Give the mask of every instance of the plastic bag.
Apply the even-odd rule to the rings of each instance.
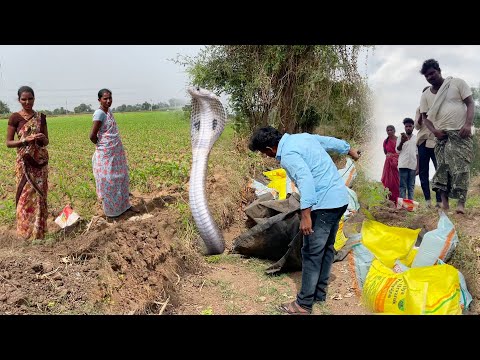
[[[417,210],[419,203],[413,200],[408,199],[398,198],[397,201],[397,209],[399,209],[403,208],[410,212],[415,211]]]
[[[395,260],[407,258],[412,250],[417,239],[419,233],[421,229],[412,230],[412,229],[398,227],[388,226],[373,220],[364,220],[361,231],[362,235],[362,242],[374,255],[379,260],[390,269],[394,266]]]
[[[352,185],[353,180],[355,179],[357,175],[357,171],[354,164],[352,159],[349,157],[347,157],[345,167],[341,169],[338,169],[338,172],[343,179],[345,183],[346,186],[350,188]]]
[[[263,172],[263,174],[271,180],[267,185],[267,187],[274,189],[278,192],[278,199],[282,200],[286,199],[286,195],[295,192],[299,193],[293,181],[288,177],[286,171],[282,168],[271,170],[272,171]]]
[[[55,223],[62,228],[62,229],[66,227],[74,224],[80,217],[71,207],[70,205],[66,205],[59,215],[55,220]]]
[[[445,262],[449,260],[459,241],[457,233],[453,224],[443,211],[441,211],[437,229],[427,232],[424,236],[414,260],[413,259],[412,267],[417,267],[435,265],[439,258]]]

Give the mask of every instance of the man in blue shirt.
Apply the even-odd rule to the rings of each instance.
[[[300,230],[304,236],[302,251],[302,285],[295,301],[281,305],[280,309],[289,314],[310,314],[315,301],[325,301],[327,284],[334,256],[334,244],[340,220],[347,207],[349,200],[346,186],[336,167],[327,151],[350,155],[355,160],[359,159],[359,151],[351,148],[347,142],[331,137],[305,133],[299,134],[282,134],[271,126],[257,129],[251,137],[249,147],[250,151],[259,151],[270,157],[276,158],[299,189],[301,215]]]

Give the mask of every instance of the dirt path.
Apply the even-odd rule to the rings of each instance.
[[[184,279],[178,284],[179,297],[182,301],[179,307],[170,310],[170,314],[197,315],[201,314],[230,315],[253,315],[280,314],[277,308],[281,303],[294,300],[301,283],[301,272],[284,273],[276,276],[266,275],[264,271],[272,262],[251,258],[245,258],[236,254],[228,254],[233,239],[241,233],[242,229],[237,227],[229,229],[225,234],[227,250],[223,255],[205,258],[209,263],[206,269]],[[360,299],[353,290],[351,275],[347,267],[348,262],[346,258],[343,262],[334,263],[332,271],[333,279],[329,287],[327,301],[323,304],[315,304],[312,314],[321,315],[360,315],[369,313],[363,306]]]
[[[0,313],[13,314],[203,314],[257,315],[279,314],[278,305],[294,299],[301,282],[301,271],[272,276],[265,274],[265,270],[272,262],[230,254],[233,239],[247,230],[238,218],[225,232],[226,250],[223,255],[202,257],[192,249],[182,246],[181,234],[177,232],[179,219],[175,218],[167,205],[175,203],[175,196],[160,195],[140,199],[144,209],[141,214],[132,214],[111,223],[100,217],[78,229],[79,235],[60,237],[53,242],[46,241],[36,244],[23,244],[14,240],[13,226],[0,228]],[[448,214],[458,230],[460,241],[451,263],[464,273],[470,291],[474,297],[470,314],[480,314],[478,283],[480,265],[480,242],[477,225],[480,218],[480,208],[470,209],[466,215]],[[333,263],[332,279],[325,304],[315,304],[313,313],[319,315],[356,315],[369,314],[353,289],[353,274],[349,267],[348,255],[344,261]],[[438,215],[432,209],[406,214],[390,209],[384,209],[374,216],[387,225],[417,228],[421,226],[427,232],[437,227]]]

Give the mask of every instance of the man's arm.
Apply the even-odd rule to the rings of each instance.
[[[313,233],[311,215],[311,208],[317,202],[313,175],[304,160],[299,154],[293,153],[289,153],[282,156],[280,165],[287,171],[287,173],[295,183],[299,190],[300,194],[300,202],[301,216],[300,229],[303,235],[309,235]]]
[[[316,138],[324,149],[328,152],[335,152],[341,154],[346,154],[350,151],[350,147],[349,143],[343,140],[338,139],[334,137],[316,135]]]
[[[426,113],[422,113],[422,117],[423,121],[429,130],[439,139],[440,139],[444,138],[446,134],[443,131],[439,130],[436,129],[431,121],[427,118],[427,114]]]
[[[356,149],[352,149],[349,143],[343,140],[332,137],[316,135],[317,139],[323,148],[328,152],[336,152],[340,154],[347,154],[352,157],[355,161],[359,159],[361,153]]]
[[[402,151],[403,145],[405,141],[404,138],[404,133],[402,133],[402,136],[397,139],[397,141],[396,152],[399,153]]]
[[[420,130],[423,124],[423,120],[422,115],[420,112],[419,108],[417,108],[414,124],[414,128],[417,130]]]
[[[426,113],[428,112],[429,108],[426,96],[426,92],[424,92],[421,97],[420,104],[420,108],[419,110],[421,114],[422,120],[422,121],[425,125],[438,139],[442,139],[445,135],[444,131],[437,130],[434,126],[431,120],[427,118],[427,114]]]
[[[286,154],[283,154],[280,163],[281,167],[285,169],[290,177],[298,188],[301,196],[300,203],[300,207],[301,209],[313,207],[317,202],[314,179],[312,174],[308,166],[300,155],[296,153],[290,152]]]
[[[466,121],[462,128],[461,128],[459,133],[460,137],[465,138],[469,136],[471,136],[471,128],[473,124],[474,113],[475,109],[474,102],[472,96],[470,95],[463,100],[467,107]]]

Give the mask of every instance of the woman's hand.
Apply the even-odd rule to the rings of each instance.
[[[35,140],[39,140],[43,141],[47,138],[46,137],[43,133],[37,133],[39,134],[35,134]]]
[[[27,142],[29,144],[38,140],[43,144],[47,141],[47,140],[46,136],[42,133],[38,133],[36,134],[32,134],[24,138],[23,141]]]
[[[25,137],[23,141],[24,141],[30,144],[30,143],[34,142],[38,134],[34,134],[30,135],[26,137]]]

